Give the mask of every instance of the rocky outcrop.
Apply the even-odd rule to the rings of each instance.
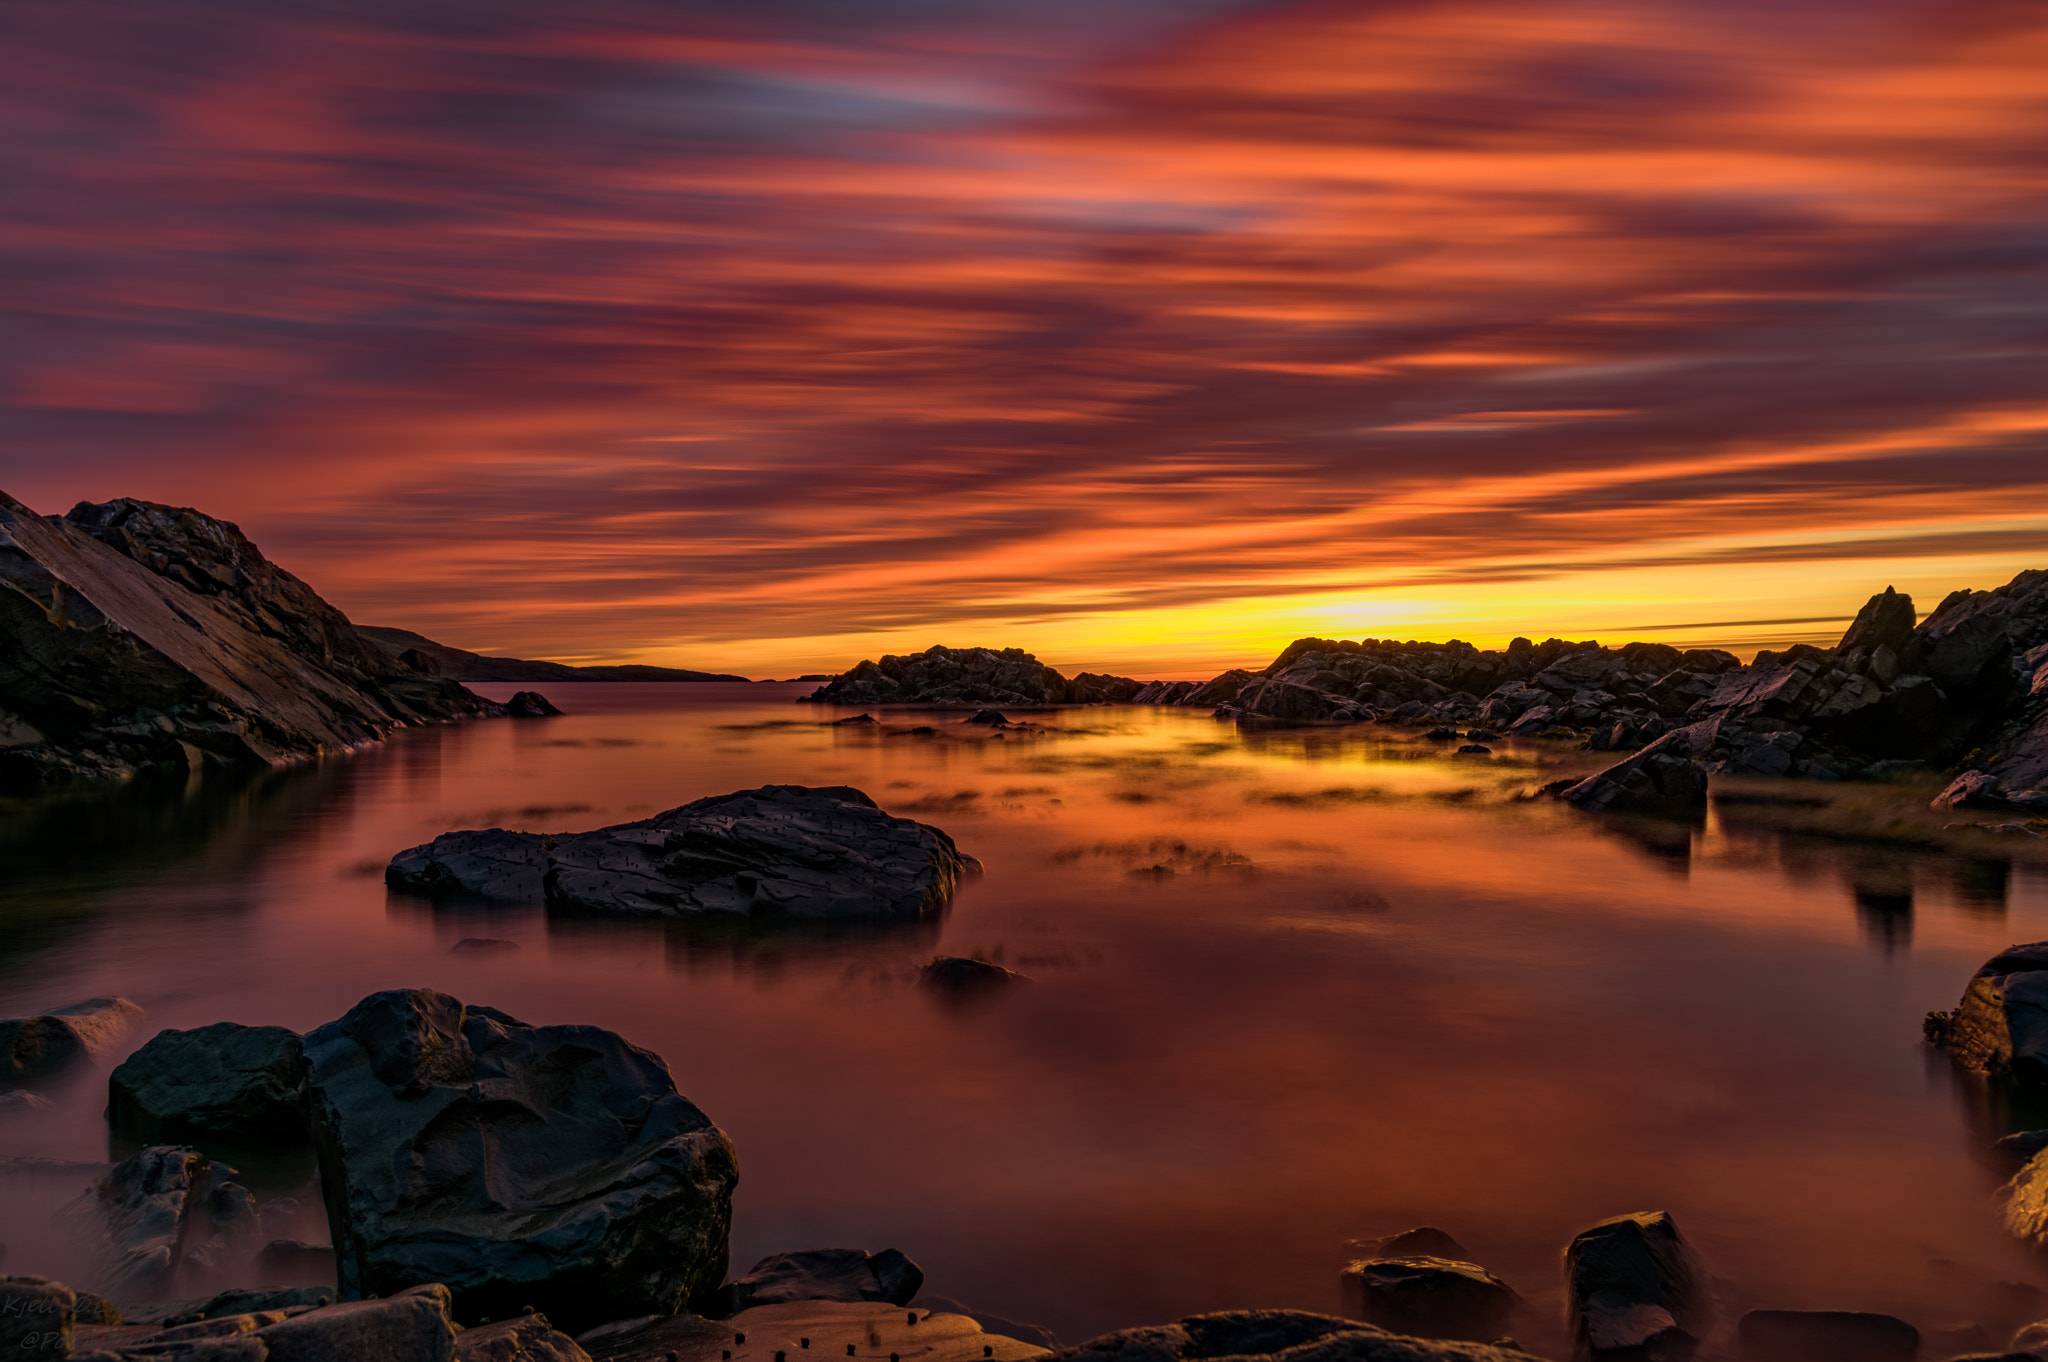
[[[1968,1070],[1994,1078],[2007,1078],[2034,1084],[2048,1082],[2048,942],[2011,946],[1986,962],[1969,982],[1956,1010],[1928,1014],[1925,1031],[1930,1041],[1947,1049],[1958,1064]]]
[[[729,1285],[734,1310],[744,1310],[758,1306],[812,1300],[852,1302],[877,1301],[906,1306],[921,1290],[925,1275],[919,1266],[898,1250],[888,1249],[878,1253],[849,1249],[822,1249],[775,1254],[756,1263],[746,1274]]]
[[[1742,1358],[1756,1362],[1917,1362],[1921,1341],[1918,1329],[1894,1316],[1864,1312],[1828,1311],[1753,1310],[1742,1316],[1737,1331]]]
[[[671,1313],[713,1299],[724,1278],[736,1163],[732,1145],[703,1112],[679,1094],[663,1061],[607,1030],[581,1025],[534,1026],[428,989],[379,992],[305,1037],[308,1103],[343,1295],[382,1295],[432,1281],[448,1285],[462,1317],[506,1317],[530,1304],[571,1329],[632,1316]]]
[[[1420,1255],[1398,1257],[1380,1257],[1353,1263],[1343,1271],[1340,1282],[1346,1313],[1393,1332],[1417,1337],[1485,1341],[1503,1336],[1520,1298],[1508,1285],[1474,1262]]]
[[[1636,1362],[1643,1360],[1685,1362],[1708,1332],[1713,1314],[1709,1280],[1705,1269],[1668,1214],[1657,1212],[1617,1216],[1579,1233],[1568,1247],[1565,1260],[1567,1318],[1578,1357],[1595,1362]]]
[[[1143,684],[1132,679],[1083,673],[1070,680],[1021,649],[951,648],[937,645],[921,653],[863,661],[804,698],[815,702],[848,705],[905,704],[1039,707],[1059,705],[1130,701],[1140,693]]]
[[[552,662],[488,656],[445,645],[409,630],[359,624],[355,629],[367,645],[412,670],[431,675],[444,675],[461,682],[705,682],[748,683],[750,678],[736,675],[636,664],[577,666]]]
[[[42,517],[0,492],[0,777],[17,784],[129,776],[143,769],[264,768],[374,743],[399,726],[503,712],[455,683],[418,673],[365,644],[347,620],[298,579],[267,560],[235,526],[194,511],[128,499],[78,506],[64,518]]]
[[[1717,721],[1670,732],[1631,756],[1562,791],[1558,797],[1580,810],[1683,818],[1703,813],[1707,802],[1708,774],[1706,765],[1694,755],[1696,751],[1710,751]]]
[[[282,1027],[218,1023],[194,1029],[162,1031],[114,1069],[109,1081],[108,1122],[115,1131],[144,1141],[201,1133],[251,1139],[301,1137],[306,1131],[301,1090],[305,1074],[299,1034]]]
[[[547,836],[496,831],[450,833],[395,856],[386,871],[393,888],[429,894],[462,893],[545,903],[558,911],[636,916],[743,915],[765,920],[917,920],[938,914],[974,863],[938,828],[883,813],[864,793],[849,787],[770,786],[700,800],[641,821],[582,833]]]
[[[24,1082],[59,1072],[116,1045],[144,1016],[143,1008],[122,997],[102,997],[34,1016],[0,1021],[0,1082]]]
[[[1886,761],[1944,765],[1977,748],[1981,767],[2000,799],[2039,790],[2048,810],[2048,572],[2030,570],[1992,592],[1955,592],[1917,625],[1912,599],[1889,588],[1869,601],[1833,648],[1800,645],[1761,653],[1746,667],[1731,653],[1638,642],[1615,648],[1588,641],[1516,639],[1504,650],[1482,650],[1463,642],[1297,640],[1260,673],[1229,672],[1204,685],[1156,683],[1133,697],[1139,703],[1229,706],[1237,717],[1291,722],[1356,722],[1389,718],[1420,723],[1481,725],[1519,737],[1568,737],[1599,751],[1642,747],[1680,728],[1718,720],[1712,746],[1693,755],[1711,772],[1834,778],[1881,772]]]
[[[1283,1354],[1288,1362],[1530,1362],[1528,1353],[1479,1343],[1420,1339],[1396,1334],[1352,1320],[1297,1311],[1254,1310],[1222,1312],[1185,1318],[1176,1324],[1129,1329],[1111,1333],[1054,1354],[1058,1362],[1169,1362],[1264,1358]]]

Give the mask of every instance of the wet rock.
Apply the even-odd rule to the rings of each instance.
[[[1747,1362],[1917,1362],[1921,1335],[1912,1325],[1889,1315],[1841,1311],[1750,1310],[1741,1319],[1737,1328],[1741,1357]]]
[[[806,700],[849,705],[912,704],[999,706],[1042,706],[1131,700],[1141,693],[1141,684],[1133,679],[1091,675],[1071,681],[1021,649],[953,648],[937,646],[920,653],[865,660],[812,693]]]
[[[73,1350],[75,1293],[66,1285],[38,1276],[0,1276],[0,1358],[64,1358]]]
[[[541,694],[531,691],[518,691],[505,702],[506,715],[516,718],[529,718],[559,716],[562,712]]]
[[[1530,1362],[1527,1354],[1481,1343],[1412,1338],[1343,1318],[1292,1311],[1247,1311],[1191,1316],[1175,1324],[1128,1329],[1110,1333],[1054,1354],[1058,1362],[1180,1362],[1184,1360],[1265,1357],[1284,1353],[1289,1362]]]
[[[775,1254],[756,1263],[748,1272],[730,1285],[735,1310],[807,1300],[844,1301],[878,1301],[907,1306],[921,1288],[925,1277],[919,1266],[898,1250],[888,1249],[878,1253],[849,1249],[823,1249]]]
[[[110,1076],[107,1118],[115,1130],[140,1140],[153,1141],[198,1132],[254,1139],[304,1136],[306,1128],[301,1096],[305,1070],[298,1034],[283,1027],[242,1025],[222,1022],[190,1030],[164,1030],[119,1065]]]
[[[2016,1172],[2044,1148],[2048,1148],[2048,1130],[2035,1130],[2006,1135],[1993,1143],[1993,1154],[1998,1163],[2010,1172]]]
[[[386,884],[394,889],[435,897],[464,895],[530,902],[539,901],[552,838],[545,835],[494,829],[443,833],[431,842],[399,852],[386,867]]]
[[[712,1301],[724,1277],[736,1161],[730,1142],[697,1107],[679,1095],[663,1061],[607,1030],[581,1025],[536,1026],[429,990],[394,990],[368,996],[344,1017],[307,1034],[308,1100],[343,1294],[382,1294],[429,1282],[446,1283],[464,1317],[507,1317],[529,1304],[574,1327]]]
[[[163,1294],[175,1275],[192,1221],[203,1215],[207,1195],[215,1184],[215,1165],[196,1149],[176,1146],[152,1146],[139,1151],[99,1179],[66,1213],[76,1220],[92,1225],[98,1231],[96,1284],[120,1298],[146,1298]]]
[[[1431,1338],[1483,1341],[1502,1336],[1520,1299],[1509,1286],[1473,1262],[1431,1256],[1379,1257],[1354,1263],[1343,1271],[1340,1282],[1346,1313],[1395,1333]]]
[[[1420,1256],[1449,1259],[1458,1262],[1475,1262],[1475,1256],[1449,1233],[1433,1226],[1423,1226],[1381,1239],[1374,1244],[1375,1257],[1395,1258]]]
[[[101,997],[27,1018],[0,1020],[0,1082],[21,1082],[57,1073],[119,1043],[145,1015],[141,1007],[122,997]]]
[[[2048,942],[2011,946],[1979,968],[1954,1012],[1930,1014],[1927,1020],[1928,1039],[1947,1048],[1960,1065],[1977,1073],[2032,1082],[2048,1081]]]
[[[1642,814],[1668,817],[1693,815],[1705,810],[1708,779],[1705,767],[1693,754],[1704,736],[1698,729],[1678,729],[1632,755],[1563,791],[1559,798],[1583,811]]]
[[[453,1362],[457,1334],[451,1316],[449,1291],[438,1285],[423,1285],[383,1299],[348,1300],[255,1329],[254,1336],[265,1345],[269,1362],[443,1362]]]
[[[589,1354],[570,1337],[552,1328],[544,1316],[532,1314],[463,1329],[456,1337],[455,1362],[590,1362]]]
[[[931,960],[920,968],[919,985],[925,988],[952,993],[979,992],[1003,988],[1027,978],[1023,975],[986,961],[960,957],[942,957]]]
[[[921,920],[939,914],[972,864],[938,828],[886,814],[864,793],[849,787],[770,786],[700,800],[640,822],[560,838],[549,851],[543,892],[550,909],[633,916],[681,916],[705,913],[731,913],[771,919]]]
[[[991,709],[980,709],[963,722],[967,724],[999,727],[1008,725],[1010,721],[999,711]]]
[[[1565,1263],[1568,1322],[1577,1352],[1592,1362],[1680,1362],[1691,1357],[1710,1327],[1713,1311],[1706,1270],[1668,1213],[1652,1212],[1613,1217],[1578,1234],[1567,1249]]]

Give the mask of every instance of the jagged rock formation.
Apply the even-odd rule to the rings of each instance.
[[[1835,646],[1765,651],[1745,667],[1731,653],[1638,642],[1612,649],[1592,642],[1514,640],[1506,650],[1479,650],[1470,644],[1302,639],[1290,645],[1261,673],[1229,672],[1204,685],[1157,683],[1134,696],[1138,702],[1218,706],[1222,715],[1301,722],[1387,720],[1478,725],[1519,736],[1571,737],[1597,750],[1635,749],[1683,727],[1695,730],[1692,755],[1710,771],[1829,778],[1864,774],[1886,762],[1946,766],[1976,749],[1982,777],[1949,801],[1991,807],[2033,807],[2025,792],[2048,788],[2048,571],[2034,570],[1993,591],[1957,591],[1917,624],[1912,600],[1890,588],[1871,599]]]
[[[64,517],[42,517],[0,492],[0,777],[16,783],[127,777],[145,768],[270,767],[376,742],[399,726],[504,712],[454,682],[418,673],[366,644],[346,618],[295,577],[269,561],[233,524],[189,510],[129,499],[81,504]]]
[[[701,1110],[679,1094],[663,1060],[610,1031],[586,1025],[530,1026],[502,1013],[421,988],[373,993],[344,1016],[305,1035],[308,1106],[344,1296],[383,1295],[433,1281],[447,1285],[463,1318],[512,1316],[528,1305],[574,1327],[710,1304],[725,1275],[736,1158],[731,1143]]]
[[[1081,672],[1070,680],[1021,649],[951,648],[937,646],[909,656],[885,655],[879,662],[865,660],[803,699],[845,705],[906,704],[1040,707],[1057,705],[1131,701],[1144,687],[1132,679]]]
[[[577,834],[548,835],[490,830],[451,832],[394,856],[385,873],[389,886],[432,896],[454,894],[536,902],[567,912],[651,916],[731,913],[766,919],[920,920],[940,913],[973,863],[939,828],[885,814],[866,794],[850,787],[769,786],[700,800],[644,820]]]
[[[360,625],[355,630],[372,649],[416,672],[449,677],[457,681],[510,682],[749,682],[744,676],[637,664],[575,666],[570,664],[484,655],[443,644],[412,631],[392,627]]]

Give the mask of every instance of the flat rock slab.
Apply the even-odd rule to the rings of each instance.
[[[878,1254],[856,1249],[823,1249],[780,1253],[756,1262],[748,1273],[729,1284],[738,1308],[807,1301],[876,1302],[905,1306],[917,1295],[923,1284],[924,1274],[920,1267],[897,1249],[886,1249]]]
[[[652,1320],[638,1326],[614,1326],[581,1335],[576,1341],[598,1362],[720,1362],[727,1349],[733,1362],[840,1362],[850,1357],[861,1362],[937,1362],[1019,1362],[1049,1356],[1048,1350],[1005,1336],[987,1333],[974,1320],[962,1315],[910,1310],[883,1302],[803,1301],[754,1307],[716,1323],[691,1316]]]
[[[393,888],[434,895],[463,894],[545,903],[557,911],[639,917],[732,914],[760,919],[914,921],[940,913],[974,863],[938,828],[886,814],[862,791],[847,787],[768,786],[695,801],[652,818],[583,833],[550,835],[489,830],[449,833],[394,856],[385,876]]]

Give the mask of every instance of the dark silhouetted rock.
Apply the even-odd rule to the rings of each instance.
[[[1705,810],[1708,781],[1705,765],[1694,756],[1711,724],[1674,731],[1632,755],[1562,792],[1560,799],[1583,811],[1640,814],[1671,817],[1691,816]]]
[[[1927,1025],[1929,1040],[1946,1047],[1958,1063],[1974,1072],[2038,1083],[2048,1079],[2048,942],[2011,946],[1988,961],[1971,980],[1954,1012],[1930,1014]]]
[[[507,715],[516,718],[527,718],[558,716],[563,712],[542,695],[532,691],[518,691],[505,702]]]
[[[1883,646],[1897,654],[1912,637],[1917,617],[1911,597],[1898,593],[1888,585],[1884,592],[1871,598],[1860,611],[1835,650],[1843,654],[1858,649],[1870,651]]]
[[[433,1281],[448,1285],[463,1317],[506,1317],[529,1304],[574,1328],[646,1313],[670,1313],[713,1298],[724,1277],[736,1163],[731,1143],[698,1108],[678,1094],[663,1061],[611,1032],[587,1025],[530,1026],[487,1007],[471,1007],[428,989],[373,993],[342,1018],[305,1036],[308,1099],[343,1295],[379,1295]]]
[[[927,1293],[920,1295],[912,1302],[912,1306],[941,1313],[958,1315],[971,1319],[989,1334],[1016,1340],[1040,1348],[1056,1350],[1062,1346],[1059,1337],[1049,1328],[1021,1322],[980,1310],[955,1298]]]
[[[464,895],[528,902],[540,901],[548,850],[556,839],[548,835],[492,829],[443,833],[429,843],[399,852],[386,867],[385,880],[391,888],[436,897]]]
[[[746,1275],[735,1280],[730,1287],[734,1309],[811,1300],[838,1301],[879,1301],[906,1306],[921,1289],[925,1277],[919,1266],[899,1251],[891,1248],[875,1254],[853,1249],[822,1249],[775,1254],[756,1263]]]
[[[1492,756],[1492,749],[1481,744],[1469,743],[1460,746],[1456,751],[1455,755],[1462,756]]]
[[[1070,681],[1022,649],[952,648],[936,646],[921,653],[863,661],[803,699],[845,705],[902,704],[1001,706],[1043,706],[1127,700],[1139,695],[1141,683],[1131,679],[1089,675],[1086,682]]]
[[[105,996],[31,1017],[0,1020],[0,1082],[20,1082],[54,1074],[118,1044],[145,1015],[142,1008],[125,998]]]
[[[194,511],[128,499],[78,506],[62,519],[41,517],[0,493],[0,653],[19,663],[0,672],[0,769],[15,782],[123,778],[143,769],[262,768],[344,751],[381,739],[398,726],[503,712],[455,683],[421,674],[365,643],[346,619],[299,580],[273,565],[232,525]]]
[[[1530,1362],[1527,1353],[1474,1342],[1417,1339],[1344,1318],[1291,1311],[1249,1309],[1188,1317],[1175,1324],[1127,1329],[1108,1334],[1054,1354],[1058,1362],[1192,1362],[1196,1359],[1256,1358],[1284,1354],[1288,1362]]]
[[[345,1301],[261,1326],[253,1334],[266,1348],[270,1362],[453,1362],[457,1335],[451,1315],[450,1292],[438,1285],[425,1285],[381,1299]]]
[[[462,1330],[456,1337],[455,1362],[590,1362],[589,1354],[570,1337],[552,1328],[544,1316],[533,1315],[498,1321]]]
[[[1702,1264],[1667,1213],[1634,1213],[1604,1221],[1575,1236],[1567,1250],[1565,1264],[1568,1321],[1577,1353],[1593,1362],[1682,1362],[1691,1356],[1712,1323],[1710,1284]]]
[[[1375,1244],[1375,1257],[1393,1258],[1422,1256],[1448,1259],[1460,1262],[1476,1262],[1475,1256],[1450,1234],[1434,1226],[1423,1226],[1384,1238]]]
[[[988,726],[1007,726],[1011,721],[997,710],[989,709],[979,709],[963,723]]]
[[[1917,1362],[1921,1335],[1912,1325],[1889,1315],[1841,1311],[1750,1310],[1739,1320],[1738,1337],[1743,1362]]]
[[[280,1026],[253,1027],[224,1022],[189,1030],[163,1030],[118,1066],[110,1077],[107,1117],[114,1130],[150,1142],[197,1132],[257,1139],[303,1136],[306,1128],[300,1092],[305,1073],[298,1034]]]
[[[1395,1333],[1431,1338],[1483,1341],[1501,1337],[1520,1298],[1510,1287],[1474,1263],[1432,1256],[1379,1257],[1353,1263],[1342,1272],[1340,1285],[1347,1313]]]
[[[2048,1148],[2048,1130],[2035,1130],[2010,1134],[1995,1141],[1992,1148],[1995,1159],[2005,1168],[2008,1174],[2016,1172],[2044,1148]]]
[[[933,959],[920,968],[919,986],[940,991],[957,993],[985,991],[1004,988],[1027,977],[987,961],[961,957],[943,957]]]
[[[68,1286],[39,1276],[0,1276],[0,1357],[12,1359],[42,1358],[59,1359],[67,1357],[73,1350],[75,1293]]]

